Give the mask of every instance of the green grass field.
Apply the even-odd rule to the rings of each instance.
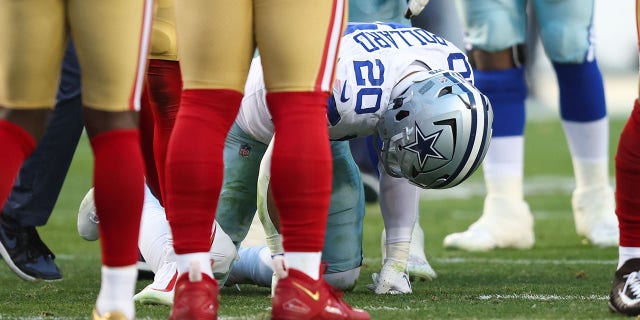
[[[478,172],[454,190],[428,192],[421,204],[421,225],[425,231],[427,256],[439,275],[434,281],[414,283],[413,295],[395,296],[376,296],[365,288],[371,281],[371,273],[380,271],[380,238],[382,219],[377,205],[368,205],[365,219],[364,246],[365,259],[359,283],[354,292],[345,294],[345,299],[351,304],[368,310],[375,319],[621,319],[608,311],[606,303],[617,258],[617,248],[600,249],[586,244],[575,233],[570,205],[571,190],[573,185],[571,163],[559,121],[528,123],[526,139],[526,197],[535,216],[536,244],[532,251],[505,250],[483,253],[444,250],[441,240],[449,233],[463,230],[480,216],[483,196],[482,174]],[[64,272],[64,280],[52,283],[30,283],[21,280],[0,262],[0,319],[88,319],[99,289],[99,244],[83,241],[76,233],[76,213],[80,201],[90,186],[92,160],[87,141],[82,140],[55,211],[47,226],[40,229],[43,239],[57,255],[56,261]],[[258,319],[270,311],[269,289],[243,285],[240,291],[229,287],[221,292],[220,319]],[[167,319],[169,307],[137,305],[138,319]],[[613,120],[611,124],[611,157],[612,161],[623,120]],[[147,285],[149,281],[138,281],[138,290]]]

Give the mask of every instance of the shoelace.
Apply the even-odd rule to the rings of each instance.
[[[622,292],[627,292],[627,288],[628,289],[633,293],[634,297],[639,297],[640,295],[640,281],[639,272],[635,271],[625,276],[627,279],[624,286],[622,290]]]

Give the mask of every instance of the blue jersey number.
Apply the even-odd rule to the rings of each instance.
[[[360,88],[356,95],[356,104],[354,109],[357,114],[374,113],[380,109],[382,96],[382,89],[381,87],[384,82],[384,75],[385,67],[379,59],[374,60],[376,61],[353,61],[356,83]],[[374,104],[371,98],[367,99],[368,103],[365,104],[364,98],[368,96],[376,100]]]
[[[471,69],[464,54],[459,52],[455,53],[451,53],[447,58],[448,65],[449,69],[457,72],[461,74],[465,79],[470,80],[471,76]],[[463,66],[465,70],[459,70],[458,66]]]

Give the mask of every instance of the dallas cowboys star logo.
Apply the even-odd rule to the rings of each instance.
[[[437,159],[446,159],[435,147],[435,145],[443,130],[441,130],[430,135],[425,137],[416,122],[415,129],[415,141],[412,143],[405,146],[405,148],[411,152],[416,153],[421,167],[425,167],[424,166],[426,162],[429,157]]]

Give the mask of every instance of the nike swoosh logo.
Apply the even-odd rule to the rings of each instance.
[[[619,290],[618,294],[623,303],[627,306],[631,306],[640,303],[640,298],[637,298],[633,299],[629,297],[621,290]]]
[[[347,82],[345,81],[344,85],[341,92],[340,101],[343,103],[345,103],[350,100],[350,98],[346,98],[345,95],[346,88],[347,86]]]
[[[320,296],[319,290],[314,293],[305,287],[294,281],[292,284],[301,290],[311,298],[312,300],[317,301],[319,300]]]

